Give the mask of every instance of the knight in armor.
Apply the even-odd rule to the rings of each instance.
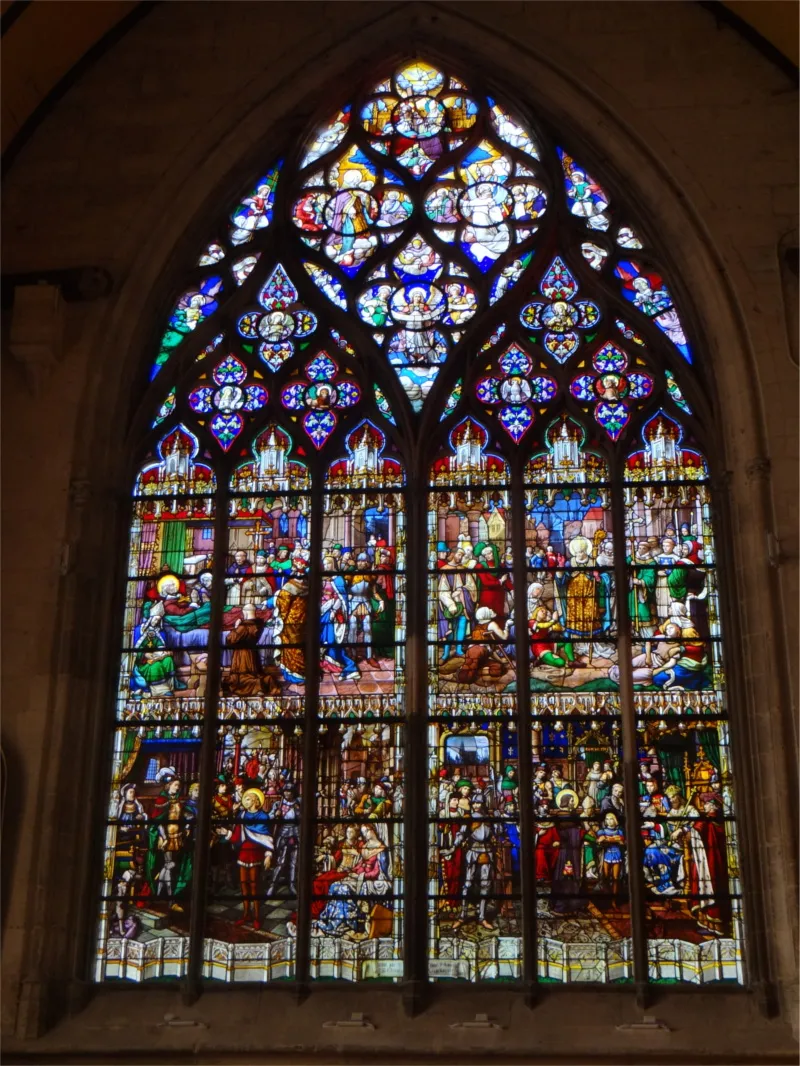
[[[494,926],[487,920],[486,909],[495,873],[495,841],[492,824],[485,820],[486,810],[482,800],[472,800],[472,820],[461,827],[455,837],[453,843],[454,848],[464,847],[465,874],[461,892],[462,902],[460,916],[453,924],[453,933],[467,920],[468,901],[476,886],[479,894],[478,923],[486,929],[493,930]]]

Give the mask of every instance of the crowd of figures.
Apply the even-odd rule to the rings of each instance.
[[[112,809],[114,842],[112,879],[115,904],[110,925],[110,935],[133,939],[142,932],[142,917],[137,913],[154,907],[177,916],[183,913],[192,878],[198,813],[199,786],[196,781],[186,782],[173,766],[164,766],[155,773],[152,786],[158,790],[155,795],[147,795],[145,787],[129,781],[120,787],[115,805]]]
[[[534,760],[532,779],[534,826],[533,858],[539,914],[554,921],[571,916],[594,923],[601,938],[614,928],[616,938],[627,936],[628,842],[618,723],[536,719],[533,732]],[[643,872],[649,918],[663,929],[680,922],[680,935],[701,940],[711,935],[731,936],[736,870],[730,866],[732,824],[726,817],[724,750],[720,749],[718,722],[656,723],[641,730],[637,804],[641,818]],[[435,879],[438,918],[449,934],[509,933],[508,918],[514,914],[513,898],[521,892],[520,869],[521,857],[518,774],[515,743],[503,741],[491,759],[488,754],[491,734],[499,725],[473,726],[448,739],[461,752],[484,753],[455,758],[446,746],[432,786],[436,812]]]
[[[287,563],[285,573],[277,572],[264,551],[257,551],[252,565],[246,551],[238,551],[228,571],[227,605],[223,620],[228,656],[223,651],[224,690],[234,696],[280,695],[288,685],[303,686],[306,674],[305,651],[308,585],[308,550],[303,548],[280,547]],[[374,536],[360,551],[336,543],[322,556],[323,576],[320,609],[320,655],[323,675],[328,674],[335,683],[353,682],[382,667],[379,658],[388,659],[394,652],[396,611],[396,583],[391,550]],[[230,601],[239,598],[241,606]]]
[[[672,729],[675,742],[661,751],[655,743],[641,753],[638,785],[645,885],[650,909],[661,923],[690,922],[702,934],[731,935],[732,897],[728,833],[719,761],[706,755],[718,733],[712,722],[688,730]],[[565,747],[565,757],[534,763],[533,780],[535,877],[540,900],[553,916],[589,914],[624,907],[627,899],[625,799],[618,757],[573,759]],[[486,764],[464,768],[451,759],[436,774],[437,893],[440,919],[451,930],[503,932],[520,890],[519,782],[516,761],[506,761],[495,774]],[[209,887],[212,900],[240,900],[235,923],[259,931],[263,922],[262,909],[275,899],[297,901],[300,814],[297,771],[281,766],[275,753],[246,747],[222,759],[212,796]],[[353,772],[338,787],[338,814],[318,825],[312,909],[314,934],[363,939],[391,936],[396,880],[401,873],[403,787],[396,773],[384,769],[375,777]],[[120,788],[115,811],[114,906],[110,934],[130,939],[141,933],[140,911],[165,913],[180,925],[192,876],[198,818],[199,785],[183,778],[173,766],[163,766],[146,787],[128,781]],[[692,752],[680,765],[668,752]],[[296,911],[284,924],[288,932],[296,928]]]
[[[326,727],[322,735],[317,787],[318,819],[315,838],[311,912],[313,936],[341,937],[351,941],[391,937],[399,914],[395,897],[402,892],[402,823],[404,808],[402,724],[367,720]]]
[[[615,615],[612,547],[610,538],[601,529],[593,542],[583,535],[570,538],[564,555],[550,545],[527,549],[527,639],[533,676],[541,689],[576,687],[595,681],[594,687],[614,688],[608,672],[615,659]],[[513,561],[511,550],[491,541],[475,542],[463,536],[454,546],[437,542],[437,637],[440,645],[439,673],[446,692],[455,683],[458,687],[475,685],[502,691],[515,680],[515,641]]]
[[[400,856],[394,851],[402,836],[400,824],[378,820],[378,810],[391,811],[391,803],[384,786],[375,786],[372,792],[365,792],[359,804],[363,813],[355,820],[327,824],[319,829],[315,855],[315,869],[312,887],[312,934],[341,937],[351,940],[376,939],[392,935],[395,902],[392,896]]]
[[[438,814],[441,820],[437,828],[439,918],[450,923],[450,931],[455,934],[466,924],[468,928],[474,923],[490,932],[505,927],[514,910],[513,896],[519,891],[521,849],[519,830],[519,789],[516,766],[509,761],[499,782],[492,776],[467,775],[459,766],[441,768],[438,773]]]
[[[463,536],[453,547],[442,541],[436,544],[437,594],[437,636],[439,643],[439,672],[441,677],[459,685],[486,684],[498,689],[503,687],[514,674],[513,582],[510,550],[502,553],[496,542],[479,540],[475,543]]]
[[[507,761],[500,773],[474,776],[444,767],[438,771],[439,858],[438,887],[441,914],[454,934],[466,923],[474,922],[487,931],[504,931],[503,916],[514,912],[511,898],[521,892],[520,875],[519,783],[516,764]],[[533,778],[535,875],[539,893],[547,898],[554,914],[568,914],[585,910],[591,897],[606,896],[611,905],[624,902],[626,873],[623,790],[616,761],[594,762],[580,783],[566,776],[561,764],[535,764]]]
[[[222,640],[223,695],[248,697],[276,695],[305,684],[309,549],[303,544],[280,544],[274,550],[234,551],[226,568]],[[391,549],[374,537],[361,551],[335,545],[324,555],[320,626],[321,669],[335,682],[351,682],[393,667],[398,585]],[[130,677],[131,698],[168,698],[175,695],[205,696],[206,687],[208,634],[212,588],[212,573],[206,568],[196,576],[182,578],[168,572],[142,583],[145,591],[135,609],[138,620],[132,631],[133,662]]]
[[[664,536],[641,539],[631,550],[629,561],[632,567],[629,597],[629,612],[634,643],[633,682],[635,687],[694,691],[712,687],[713,668],[711,639],[719,636],[717,607],[713,579],[714,570],[705,569],[703,544],[685,522],[677,535],[674,525],[667,525]]]
[[[228,757],[214,782],[211,809],[209,890],[213,899],[241,898],[241,913],[235,923],[260,929],[259,901],[279,897],[296,898],[300,811],[295,770],[279,767],[275,756],[262,751],[243,749],[238,757],[238,771]],[[199,786],[196,780],[187,785],[174,766],[163,766],[155,773],[153,781],[140,785],[129,782],[121,786],[115,814],[114,868],[116,907],[111,933],[131,938],[141,933],[142,918],[154,910],[180,925],[191,883],[197,838]],[[152,796],[153,787],[161,789]]]

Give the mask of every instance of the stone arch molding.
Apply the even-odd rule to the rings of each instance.
[[[131,391],[140,389],[153,341],[174,287],[169,283],[206,237],[206,217],[227,194],[235,195],[259,160],[274,153],[284,136],[297,136],[327,109],[331,93],[371,56],[421,52],[436,60],[441,54],[467,69],[483,68],[527,109],[540,114],[588,149],[611,185],[624,186],[629,204],[657,238],[681,304],[701,345],[699,362],[706,364],[713,406],[728,413],[711,456],[717,471],[732,470],[727,486],[727,521],[733,550],[726,563],[738,576],[727,597],[745,613],[763,602],[763,588],[774,587],[775,578],[763,558],[763,535],[770,525],[770,494],[758,461],[765,454],[763,422],[755,388],[743,391],[742,382],[755,381],[753,354],[721,256],[691,205],[693,189],[681,187],[655,152],[631,127],[624,102],[604,103],[600,86],[580,80],[562,42],[542,40],[536,49],[523,48],[503,34],[490,32],[470,16],[439,5],[419,3],[385,8],[367,25],[331,45],[327,26],[309,39],[302,71],[266,70],[246,101],[231,104],[210,126],[206,144],[189,146],[171,169],[129,238],[139,248],[128,274],[102,320],[91,324],[84,338],[92,357],[73,452],[73,469],[84,473],[92,488],[70,504],[68,538],[75,545],[74,562],[62,585],[61,612],[65,631],[75,634],[56,650],[57,691],[52,694],[50,712],[61,736],[65,718],[82,706],[82,774],[53,756],[51,780],[99,781],[109,679],[100,671],[74,667],[87,661],[85,626],[76,627],[82,581],[105,559],[109,573],[118,558],[132,461],[127,433]],[[76,874],[64,901],[64,884],[53,889],[51,902],[35,901],[30,905],[29,928],[36,922],[36,913],[52,913],[56,895],[75,920],[55,953],[41,941],[28,962],[28,984],[35,1002],[19,1021],[27,1036],[42,1030],[55,1007],[45,988],[54,980],[80,981],[84,967],[80,941],[88,932],[86,921],[78,920],[91,850],[89,835],[73,823],[71,836],[82,843],[73,852]],[[780,679],[786,670],[774,649],[770,663],[749,665],[746,649],[742,673],[745,681],[738,733],[739,751],[752,750],[765,770],[767,754],[781,748],[779,713],[761,715],[764,734],[746,721],[759,696],[773,711],[781,706]],[[60,840],[54,832],[56,795],[48,791],[37,815],[43,845],[37,854],[36,884],[43,885],[64,847],[63,817]],[[762,882],[758,888],[778,922],[787,915],[786,903],[769,887],[781,882],[767,843],[786,828],[773,824],[759,845]],[[742,773],[742,790],[757,803],[754,827],[743,834],[745,851],[750,850],[766,809],[780,810],[781,774],[773,767],[759,796]],[[764,953],[757,947],[751,958],[757,980],[768,981],[787,966],[772,928],[767,928]],[[116,623],[110,589],[92,606],[92,631],[104,636]],[[735,613],[726,629],[733,649],[743,647]],[[256,149],[240,150],[253,129],[268,131]],[[113,361],[107,358],[107,338],[119,338]],[[123,497],[110,523],[107,505]],[[743,519],[755,515],[754,532]]]

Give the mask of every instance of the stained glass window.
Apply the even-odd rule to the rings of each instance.
[[[580,149],[474,80],[417,59],[364,82],[299,146],[285,145],[283,159],[267,159],[241,199],[226,205],[175,293],[150,366],[157,387],[133,486],[126,576],[120,580],[122,628],[95,942],[96,981],[323,982],[624,983],[744,983],[744,937],[723,648],[724,593],[718,571],[710,466],[712,431],[700,345],[685,330],[679,288],[618,191]]]

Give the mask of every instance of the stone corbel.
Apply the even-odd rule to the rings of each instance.
[[[769,479],[771,471],[771,463],[768,457],[758,456],[748,461],[745,466],[745,473],[748,481],[765,481]]]
[[[59,285],[44,282],[17,286],[15,290],[9,341],[9,351],[22,368],[30,391],[36,396],[61,359],[63,351],[64,331],[64,305]]]
[[[35,394],[39,391],[62,357],[64,341],[64,303],[94,301],[108,296],[113,286],[111,275],[103,267],[85,266],[25,273],[8,273],[0,277],[0,304],[11,320],[8,345],[11,355],[22,367],[30,390]]]

